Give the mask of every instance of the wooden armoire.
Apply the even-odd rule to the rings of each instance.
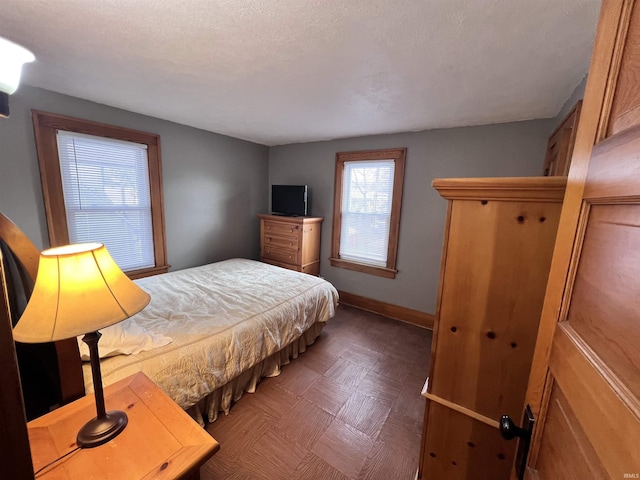
[[[493,413],[484,415],[485,405],[478,399],[492,397],[501,402],[510,394],[508,388],[489,396],[496,371],[486,368],[486,358],[496,353],[502,336],[496,330],[478,330],[474,347],[459,351],[450,368],[464,363],[470,354],[481,360],[477,367],[480,377],[490,381],[465,387],[464,378],[446,379],[441,392],[439,382],[438,352],[443,344],[442,335],[456,336],[458,326],[439,323],[434,342],[435,348],[431,382],[425,392],[428,404],[419,475],[423,480],[477,479],[572,480],[615,478],[640,478],[640,357],[638,347],[640,343],[640,253],[640,121],[640,2],[633,0],[603,0],[583,102],[542,307],[525,395],[518,411],[510,415],[514,421],[520,423],[525,405],[529,406],[535,421],[528,457],[514,463],[505,448],[515,448],[494,439]],[[447,282],[444,278],[441,305],[444,313]],[[478,447],[477,439],[491,443],[485,450]],[[476,395],[458,393],[465,388],[475,389]],[[481,239],[488,235],[485,231],[476,237]],[[527,267],[522,267],[522,275],[528,275]],[[493,258],[502,258],[498,250]],[[459,303],[468,301],[461,295]],[[463,472],[452,473],[464,466]]]
[[[421,457],[421,478],[437,480],[476,479],[508,480],[516,445],[503,439],[498,429],[498,420],[503,413],[519,419],[524,398],[566,182],[564,177],[437,179],[432,184],[448,202],[438,299],[431,354],[430,374],[422,394],[427,398]]]

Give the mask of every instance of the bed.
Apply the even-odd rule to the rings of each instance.
[[[100,360],[103,382],[106,386],[139,371],[144,372],[176,402],[202,424],[215,420],[220,412],[228,412],[231,405],[246,392],[253,392],[262,377],[278,375],[281,367],[306,349],[319,335],[324,325],[335,313],[338,295],[334,287],[323,279],[247,259],[233,259],[137,280],[140,286],[151,294],[151,304],[130,319],[153,334],[171,338],[171,342],[163,346],[132,355],[118,355]],[[26,404],[34,393],[29,391],[29,385],[43,383],[56,391],[56,398],[63,404],[93,390],[89,364],[82,365],[76,339],[49,344],[28,346],[41,350],[38,354],[29,351],[25,356],[39,364],[38,381],[23,377],[35,375],[33,371],[25,372],[18,352]],[[0,213],[0,238],[4,284],[10,304],[11,321],[15,324],[27,298],[36,272],[39,252],[21,231]]]

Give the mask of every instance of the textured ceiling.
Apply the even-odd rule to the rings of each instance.
[[[596,0],[134,0],[5,0],[0,11],[0,35],[32,49],[37,61],[24,67],[23,81],[30,85],[268,145],[302,142],[363,135],[493,123],[555,116],[587,71],[600,3]]]

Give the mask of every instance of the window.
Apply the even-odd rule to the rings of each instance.
[[[330,261],[333,266],[354,270],[395,279],[400,215],[406,149],[390,149],[372,151],[337,153],[336,158],[335,187],[332,250]]]
[[[42,112],[32,111],[51,246],[93,241],[104,243],[116,262],[132,279],[168,271],[163,220],[159,140],[157,135]]]

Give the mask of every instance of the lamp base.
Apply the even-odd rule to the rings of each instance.
[[[127,424],[128,420],[126,413],[122,411],[109,411],[103,416],[92,420],[86,423],[79,431],[77,437],[77,445],[82,448],[92,448],[103,444],[109,441],[123,431]]]

